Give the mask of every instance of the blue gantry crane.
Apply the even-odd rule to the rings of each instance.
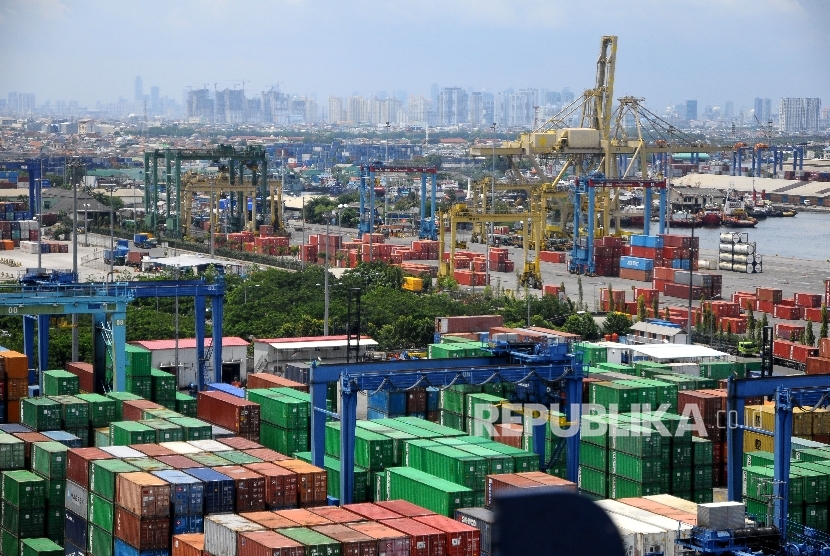
[[[644,189],[644,222],[643,235],[650,235],[652,210],[651,196],[652,190],[656,188],[659,193],[659,220],[658,225],[660,234],[665,233],[667,204],[667,189],[665,180],[646,180],[615,178],[606,178],[604,174],[597,172],[576,178],[570,192],[573,196],[574,216],[573,244],[569,266],[569,272],[583,274],[593,274],[595,270],[594,255],[594,244],[596,220],[596,188],[629,188],[636,187]],[[581,209],[583,196],[587,196],[587,215],[585,223],[581,222]],[[585,227],[585,236],[581,235],[581,226]]]
[[[386,166],[376,163],[371,165],[362,165],[360,179],[360,217],[358,229],[358,237],[362,237],[363,233],[373,233],[376,219],[375,212],[375,189],[376,175],[382,173],[390,174],[395,173],[420,174],[420,181],[421,185],[420,200],[419,239],[426,239],[437,240],[437,226],[435,220],[436,211],[437,171],[435,167],[406,166]],[[431,202],[429,216],[426,209],[428,175],[430,179],[430,188],[429,197]]]
[[[493,382],[509,382],[522,384],[524,395],[520,402],[546,404],[564,402],[567,429],[563,433],[569,454],[578,454],[579,444],[579,424],[583,373],[580,356],[569,353],[568,342],[552,340],[546,344],[539,344],[530,349],[520,350],[504,343],[492,348],[493,356],[476,358],[412,360],[394,362],[341,364],[312,364],[309,381],[312,406],[311,419],[312,464],[323,466],[326,417],[340,418],[341,457],[340,462],[340,503],[351,503],[354,483],[354,460],[357,395],[359,391],[374,391],[382,389],[405,389],[423,386],[447,387],[456,384],[483,384]],[[533,426],[533,449],[544,466],[546,436],[544,427],[553,425],[546,421]],[[340,415],[326,410],[326,390],[329,382],[338,382],[340,387]],[[577,482],[578,457],[572,455],[567,462],[568,479]]]

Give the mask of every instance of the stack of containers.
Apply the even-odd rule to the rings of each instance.
[[[141,347],[125,344],[126,360],[126,387],[128,391],[145,399],[152,399],[152,388],[153,384],[152,379],[151,368],[152,352]]]
[[[432,440],[415,440],[407,442],[405,462],[407,466],[424,472],[469,489],[473,492],[473,506],[484,506],[488,462],[485,458]]]
[[[626,294],[625,290],[610,290],[606,288],[600,289],[600,309],[603,311],[610,311],[625,312],[626,308]]]
[[[563,491],[574,492],[577,490],[577,485],[569,481],[540,472],[528,472],[524,473],[520,473],[493,475],[487,476],[487,495],[484,506],[487,508],[492,508],[494,500],[494,495],[500,492],[521,489],[544,488],[552,488]]]
[[[61,540],[63,536],[63,531],[65,500],[66,461],[67,447],[57,442],[37,442],[32,445],[32,470],[44,480],[45,509],[44,522],[46,536],[53,540]]]
[[[622,248],[622,237],[606,236],[599,239],[595,239],[594,246],[594,257],[595,273],[600,276],[620,276]],[[561,262],[565,262],[564,257]]]
[[[197,400],[197,417],[206,421],[227,429],[242,437],[250,440],[259,441],[260,431],[260,405],[222,392],[211,392],[201,391]]]
[[[176,396],[177,390],[176,377],[172,374],[159,369],[151,368],[151,400],[173,410],[176,408]]]
[[[3,363],[3,367],[2,371],[5,378],[5,413],[6,417],[5,422],[12,423],[20,423],[20,400],[28,396],[29,375],[28,370],[28,358],[23,354],[11,351],[4,351],[0,353],[0,359]]]
[[[4,555],[14,555],[19,554],[20,539],[43,537],[46,529],[45,482],[41,477],[29,471],[20,470],[2,472],[2,525],[0,547]]]
[[[93,366],[91,364],[83,362],[66,362],[64,370],[73,374],[78,377],[80,391],[87,393],[91,393],[95,391]]]
[[[202,533],[204,529],[203,516],[204,510],[205,486],[203,482],[190,475],[179,470],[161,470],[151,472],[155,476],[170,484],[170,534]]]
[[[762,256],[756,253],[756,242],[748,242],[748,234],[744,233],[721,233],[720,236],[718,269],[723,270],[745,273],[761,273],[763,268]]]
[[[119,459],[93,460],[90,466],[90,483],[88,505],[88,524],[87,545],[89,553],[106,555],[112,553],[116,528],[116,482],[119,474],[139,471],[137,468]],[[131,524],[136,525],[133,520]]]
[[[61,370],[52,370],[43,372],[43,395],[48,396],[74,395],[79,393],[79,378],[74,374]]]
[[[119,545],[119,540],[128,545],[136,552],[159,550],[170,550],[170,520],[171,488],[170,484],[158,477],[146,472],[129,472],[116,475],[115,494],[115,526],[114,530],[115,546]]]
[[[113,459],[111,455],[97,448],[68,449],[67,455],[65,498],[64,544],[68,554],[83,554],[87,552],[91,518],[89,512],[91,493],[89,489],[90,483],[90,469],[93,461]],[[97,504],[99,511],[101,505]],[[109,525],[111,529],[111,519]]]
[[[189,395],[177,391],[175,395],[175,411],[186,417],[196,417],[197,411],[197,400]]]
[[[289,388],[249,389],[245,390],[247,399],[251,402],[259,404],[260,418],[260,440],[263,445],[284,454],[292,454],[296,452],[304,452],[310,449],[310,401],[306,401],[308,394]]]
[[[607,434],[586,434],[585,431],[596,431],[607,430],[608,420],[603,416],[597,416],[583,415],[581,427],[583,433],[580,438],[580,447],[578,477],[578,489],[593,499],[602,499],[608,497],[609,458]]]
[[[274,464],[290,471],[296,474],[297,494],[297,499],[291,506],[308,507],[324,506],[327,505],[327,475],[326,471],[308,463],[302,461],[291,459],[286,459],[273,462]]]
[[[658,236],[632,235],[630,239],[630,256],[623,256],[620,260],[620,278],[648,282],[653,281],[653,270],[655,266],[662,266],[663,237]]]
[[[83,446],[89,446],[89,407],[88,403],[73,395],[60,395],[49,398],[61,405],[61,429],[74,435],[80,438]]]
[[[687,270],[697,270],[698,266],[699,244],[699,237],[671,234],[662,234],[663,244],[662,252],[663,266],[669,268]]]

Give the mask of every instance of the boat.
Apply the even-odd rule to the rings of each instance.
[[[717,227],[721,225],[722,219],[720,212],[714,211],[705,211],[701,217],[702,225],[706,227]]]
[[[640,226],[644,225],[645,206],[641,205],[627,205],[621,209],[619,216],[620,225],[625,226]]]
[[[689,228],[702,226],[703,220],[699,214],[694,214],[684,211],[679,211],[672,214],[669,220],[669,226],[673,228]]]
[[[757,219],[749,215],[746,210],[742,199],[737,199],[732,197],[733,190],[730,188],[724,201],[721,218],[721,225],[732,228],[748,228],[757,226]]]

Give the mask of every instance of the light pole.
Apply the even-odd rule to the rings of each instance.
[[[260,284],[255,284],[252,286],[243,286],[244,300],[244,304],[247,305],[247,290],[249,287],[253,287],[255,288],[260,287]]]
[[[88,248],[88,209],[91,205],[88,203],[84,203],[83,205],[85,213],[84,228],[84,236],[85,234],[84,242],[84,246]]]
[[[341,233],[342,231],[342,211],[348,208],[348,204],[343,203],[345,204],[339,204],[337,207],[338,224],[338,228],[341,228]]]
[[[40,270],[42,267],[41,261],[42,241],[42,176],[38,181],[37,207],[38,215],[38,269]],[[41,160],[41,177],[42,175],[42,158]]]
[[[324,272],[324,336],[329,336],[329,242],[329,222],[333,215],[329,212],[324,214],[326,220],[325,247]]]
[[[385,163],[388,167],[389,161],[389,138],[390,122],[387,121],[385,125],[386,130],[385,159]],[[387,213],[388,215],[388,181],[384,193],[384,225],[388,226],[389,223]]]
[[[114,259],[115,255],[114,244],[114,216],[113,197],[113,193],[116,188],[115,184],[113,184],[109,187],[110,199],[110,262],[109,279],[114,282]]]

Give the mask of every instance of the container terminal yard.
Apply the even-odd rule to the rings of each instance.
[[[625,137],[611,124],[616,37],[602,37],[596,85],[579,103],[583,127],[564,127],[557,117],[515,141],[472,149],[471,156],[495,155],[556,170],[547,183],[474,184],[468,201],[436,213],[435,168],[367,166],[361,176],[358,233],[333,225],[292,224],[282,214],[282,190],[269,189],[264,150],[225,148],[145,152],[144,206],[165,206],[148,212],[140,233],[82,233],[73,225],[74,241],[46,241],[28,206],[13,206],[0,265],[0,314],[23,320],[23,350],[0,350],[0,469],[2,476],[0,551],[3,555],[142,556],[466,556],[514,554],[523,541],[506,525],[518,500],[561,508],[588,506],[598,515],[597,531],[613,531],[604,553],[643,556],[707,554],[827,556],[830,549],[830,337],[805,343],[807,329],[825,322],[830,293],[826,262],[766,253],[753,241],[754,209],[725,203],[716,245],[703,247],[693,231],[707,217],[701,211],[687,228],[668,208],[671,150],[697,155],[724,151],[724,147],[644,136]],[[372,344],[349,324],[344,360],[321,350],[338,336],[299,338],[294,350],[321,355],[272,362],[266,355],[228,375],[226,354],[235,348],[277,350],[282,340],[224,337],[225,276],[257,271],[243,252],[272,257],[276,268],[287,261],[325,265],[325,276],[372,261],[398,265],[406,275],[403,288],[418,293],[426,280],[450,280],[469,292],[487,286],[521,295],[581,296],[582,310],[601,322],[617,313],[638,317],[628,333],[592,342],[566,331],[532,325],[507,327],[501,315],[437,316],[433,343],[390,357],[351,354],[354,343]],[[196,310],[196,338],[176,341],[176,365],[163,368],[153,341],[126,342],[128,304],[146,297],[192,298]],[[376,218],[375,177],[387,171],[421,176],[421,205],[415,239],[392,233]],[[49,369],[50,318],[56,315],[92,317],[92,360],[66,362],[63,369]],[[750,312],[769,319],[757,342],[733,353],[691,341],[690,321],[697,325],[705,314],[730,335],[745,335]],[[209,253],[187,250],[192,211],[207,192]],[[621,193],[636,190],[646,198],[637,223],[622,224]],[[212,179],[180,173],[182,160],[216,160],[221,175]],[[227,196],[236,231],[217,233],[217,183]],[[496,192],[524,190],[527,209],[496,210]],[[194,268],[196,280],[144,280],[159,268]],[[179,344],[193,353],[194,375],[182,381],[178,366]],[[618,109],[648,115],[636,98],[626,97]],[[495,244],[495,238],[520,235],[521,246]],[[158,173],[160,160],[168,166],[162,196]],[[544,528],[544,512],[526,519],[535,528]],[[212,331],[204,326],[209,307]]]

